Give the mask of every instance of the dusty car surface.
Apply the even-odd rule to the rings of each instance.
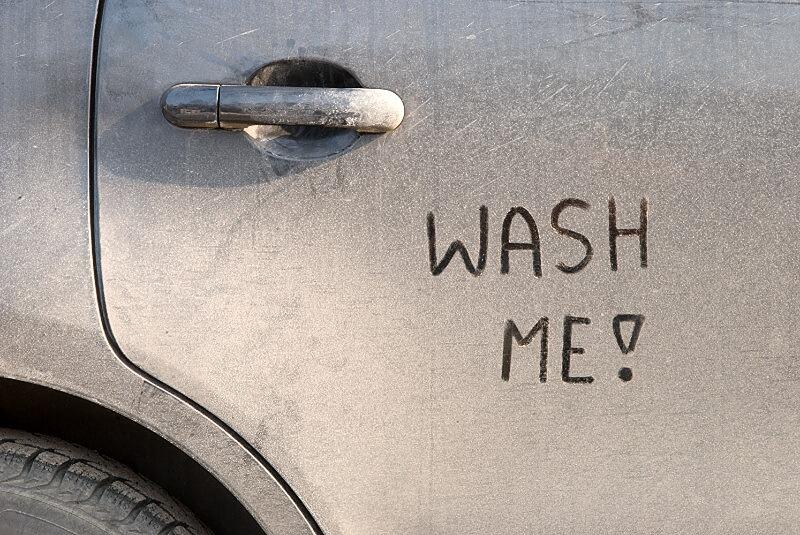
[[[800,517],[798,311],[800,72],[800,5],[794,2],[538,2],[506,0],[99,0],[11,0],[0,5],[0,378],[0,534],[437,534],[794,533]]]

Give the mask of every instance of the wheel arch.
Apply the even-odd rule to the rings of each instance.
[[[216,533],[235,533],[265,535],[265,531],[235,495],[212,474],[186,452],[154,431],[100,403],[47,386],[20,380],[0,377],[0,425],[54,437],[86,447],[122,463],[158,485],[190,509]]]

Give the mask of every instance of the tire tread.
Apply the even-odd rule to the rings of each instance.
[[[0,489],[20,494],[64,508],[89,519],[113,533],[123,535],[212,535],[197,519],[194,515],[152,483],[145,480],[125,467],[94,452],[49,437],[0,428]]]

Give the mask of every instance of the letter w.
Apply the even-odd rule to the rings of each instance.
[[[473,263],[467,250],[464,244],[459,240],[452,242],[440,262],[437,260],[436,243],[436,232],[434,216],[432,212],[428,214],[427,223],[427,227],[429,243],[429,255],[431,272],[435,276],[442,273],[456,254],[460,254],[468,272],[476,276],[480,275],[486,266],[488,242],[488,209],[484,206],[480,206],[480,227],[479,250],[477,264],[477,268]]]

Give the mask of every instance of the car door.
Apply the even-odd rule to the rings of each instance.
[[[798,490],[798,223],[800,19],[795,5],[708,2],[588,3],[493,0],[215,0],[105,0],[95,96],[95,214],[103,309],[117,343],[133,365],[206,407],[262,453],[304,502],[325,533],[780,533],[800,521]],[[404,121],[384,135],[305,127],[251,127],[241,131],[175,128],[162,116],[161,97],[171,86],[186,83],[380,88],[395,92],[405,104]]]

